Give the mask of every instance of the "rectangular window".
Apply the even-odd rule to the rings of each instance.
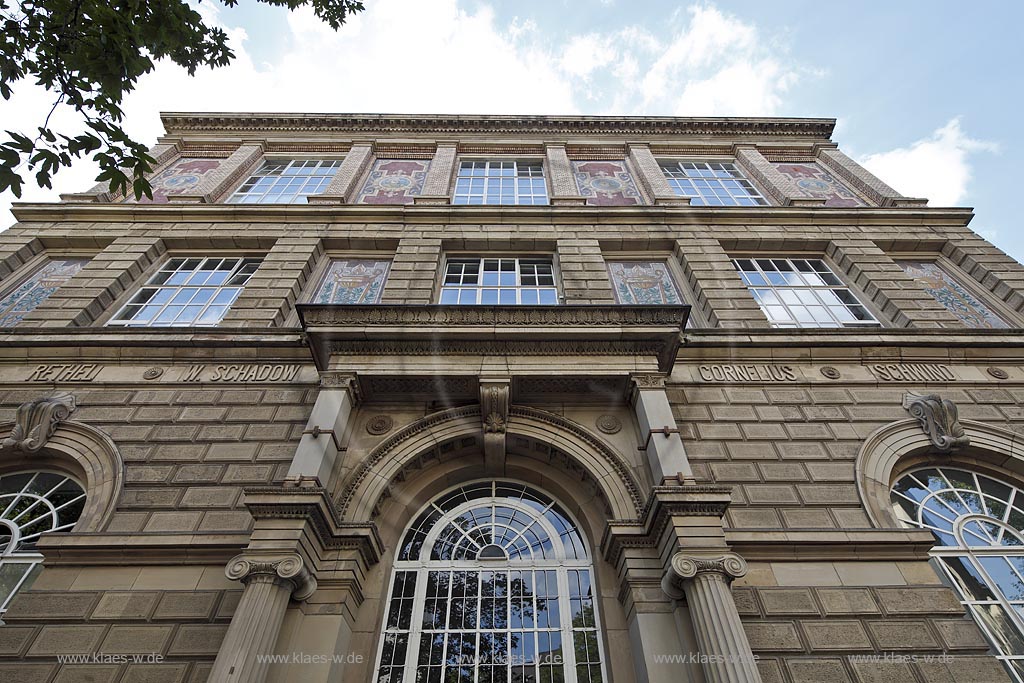
[[[767,206],[768,203],[749,180],[730,162],[676,161],[659,163],[669,184],[678,196],[691,197],[691,206]]]
[[[471,259],[452,259],[447,262],[440,300],[440,304],[503,305],[558,305],[558,294],[554,279],[553,267],[550,259],[524,258],[475,258]]]
[[[500,161],[462,161],[459,168],[453,205],[548,205],[548,198],[542,164],[538,162]]]
[[[644,305],[681,305],[683,301],[664,261],[614,261],[607,264],[617,302],[621,304]]]
[[[12,327],[21,322],[25,315],[35,309],[88,263],[88,259],[49,259],[46,263],[0,298],[0,327]]]
[[[734,265],[774,328],[834,328],[854,326],[879,326],[878,321],[821,259],[760,258],[756,259],[734,259]]]
[[[218,325],[262,261],[260,257],[170,258],[110,321],[108,325],[138,326],[142,327],[213,326]]]
[[[391,262],[386,260],[355,259],[331,260],[318,290],[311,302],[318,304],[370,304],[379,303]]]
[[[934,262],[901,260],[897,262],[925,291],[954,315],[967,327],[986,329],[1003,329],[1011,327],[1006,322],[962,285],[959,281]]]
[[[325,191],[342,163],[337,160],[268,160],[229,198],[228,203],[255,204],[305,204],[308,196],[320,194]]]

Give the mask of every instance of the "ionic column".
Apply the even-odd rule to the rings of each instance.
[[[311,596],[317,587],[316,581],[299,555],[292,554],[280,558],[261,560],[249,559],[242,555],[235,557],[227,566],[225,573],[229,579],[243,581],[245,588],[208,679],[220,683],[261,683],[265,680],[270,662],[259,656],[272,654],[291,598],[301,602]]]
[[[685,599],[699,652],[708,657],[702,665],[706,683],[760,683],[761,679],[728,584],[734,579],[743,576],[747,570],[746,562],[733,552],[716,555],[690,555],[680,552],[674,555],[661,585],[669,596],[676,600]]]
[[[321,376],[321,387],[305,429],[292,460],[286,479],[293,482],[316,481],[318,486],[328,486],[338,458],[342,442],[352,410],[358,403],[360,396],[358,380],[354,374],[327,372]]]
[[[653,480],[656,485],[662,485],[667,480],[693,479],[693,475],[666,392],[664,375],[658,374],[631,375],[632,385],[631,400],[645,442],[645,450]]]

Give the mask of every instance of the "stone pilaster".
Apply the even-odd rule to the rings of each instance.
[[[746,561],[734,553],[723,553],[714,555],[690,554],[680,552],[673,555],[662,585],[668,595],[676,600],[685,599],[699,652],[709,658],[702,666],[706,683],[760,683],[761,679],[737,609],[729,588],[729,582],[746,574]]]
[[[300,440],[287,475],[288,480],[294,482],[316,481],[317,485],[327,486],[333,473],[338,469],[336,464],[340,454],[340,445],[346,432],[351,414],[361,397],[358,380],[354,374],[328,372],[322,376],[320,390],[303,434]]]
[[[579,193],[572,171],[572,167],[567,155],[565,145],[560,143],[550,143],[545,146],[546,165],[549,178],[550,196],[552,205],[585,205],[585,199]]]
[[[818,153],[818,161],[843,181],[866,197],[874,204],[881,207],[910,206],[922,206],[928,204],[926,199],[909,198],[902,195],[836,148],[832,147],[822,147]]]
[[[25,316],[22,324],[26,326],[69,327],[90,325],[110,311],[115,300],[126,290],[135,286],[149,267],[164,256],[165,246],[160,238],[144,236],[125,236],[115,240],[98,254],[78,273]]]
[[[395,253],[390,271],[382,293],[381,304],[427,304],[434,303],[434,287],[440,267],[441,251],[441,240],[436,238],[417,238],[410,237],[401,239]]]
[[[769,322],[739,276],[728,253],[724,250],[719,241],[708,237],[689,236],[676,241],[674,255],[681,266],[696,300],[690,303],[701,312],[710,326],[728,328],[767,327]]]
[[[360,180],[373,160],[373,144],[367,143],[354,143],[343,160],[336,174],[324,192],[318,195],[311,196],[306,200],[311,204],[345,204],[354,203],[358,200],[359,184]]]
[[[40,240],[29,234],[18,234],[14,229],[0,234],[0,282],[5,286],[11,283],[4,281],[23,266],[45,250]]]
[[[269,662],[260,660],[260,655],[267,655],[273,652],[290,599],[302,601],[310,597],[316,589],[316,581],[300,556],[292,554],[281,557],[252,558],[243,554],[236,557],[228,565],[225,571],[227,578],[245,583],[245,588],[210,675],[210,680],[226,683],[263,683],[269,668]]]
[[[611,304],[615,302],[611,287],[611,282],[598,240],[594,239],[559,239],[556,246],[562,283],[562,294],[566,304]]]
[[[754,146],[735,146],[735,158],[740,168],[748,177],[756,182],[766,194],[771,203],[782,206],[798,205],[819,206],[824,204],[824,200],[810,198],[787,176],[778,171]]]
[[[664,375],[644,375],[631,376],[632,384],[631,399],[645,443],[645,450],[652,478],[656,485],[660,485],[664,482],[680,482],[684,480],[692,480],[693,475],[666,392]]]
[[[628,149],[628,158],[642,189],[655,205],[690,205],[690,198],[677,195],[669,184],[657,161],[651,151],[649,146],[645,144],[629,144]]]
[[[267,327],[282,325],[293,309],[318,261],[324,254],[321,238],[317,237],[283,237],[278,239],[248,281],[240,294],[225,316],[221,326]]]
[[[942,253],[984,288],[990,291],[1012,309],[1020,313],[1024,313],[1024,266],[993,245],[971,231],[964,229],[960,234],[950,235]],[[1016,321],[1009,321],[1012,327]]]
[[[453,190],[452,185],[452,178],[456,162],[458,142],[439,142],[427,173],[421,195],[415,198],[414,203],[419,204],[449,204]]]
[[[257,166],[264,156],[264,146],[262,142],[245,142],[239,147],[215,169],[204,177],[200,184],[189,192],[170,196],[168,200],[173,203],[216,203],[221,201],[237,188],[241,183]]]

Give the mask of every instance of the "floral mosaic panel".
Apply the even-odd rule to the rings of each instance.
[[[391,261],[379,260],[348,259],[332,261],[316,295],[311,303],[324,304],[370,304],[379,303]]]
[[[415,197],[421,194],[429,165],[429,160],[377,159],[369,176],[361,191],[357,203],[372,204],[412,204]]]
[[[88,259],[62,259],[51,260],[15,288],[0,298],[0,327],[12,327],[20,322],[26,314],[35,309],[88,263]]]
[[[651,305],[678,305],[684,303],[681,298],[668,270],[667,263],[659,261],[622,261],[608,263],[608,268],[617,300],[620,304]]]
[[[828,171],[814,161],[805,163],[774,163],[776,169],[793,180],[809,197],[826,200],[825,206],[832,207],[849,207],[866,206],[865,202]]]
[[[168,196],[187,193],[195,189],[205,177],[219,167],[222,159],[196,158],[184,158],[179,160],[174,164],[150,179],[153,192],[153,198],[141,197],[139,203],[168,203]],[[130,195],[126,202],[136,202],[134,195]]]
[[[642,201],[633,178],[624,161],[572,161],[572,167],[579,194],[587,199],[587,205],[606,206],[640,205]]]
[[[898,261],[899,265],[928,293],[959,319],[968,327],[988,329],[993,328],[1006,328],[1011,327],[948,273],[934,262],[918,261]]]

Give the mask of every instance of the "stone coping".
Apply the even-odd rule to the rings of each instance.
[[[451,133],[464,134],[525,133],[604,134],[622,137],[632,135],[694,135],[733,136],[744,135],[793,137],[830,138],[837,120],[831,118],[761,117],[690,117],[483,115],[394,114],[372,113],[171,112],[162,112],[161,119],[167,134],[184,134],[202,132],[227,133],[235,130],[251,137],[260,132],[295,132],[314,131],[362,133]]]
[[[545,205],[541,206],[495,205],[458,206],[425,204],[401,205],[319,204],[295,205],[193,204],[148,204],[75,201],[44,203],[15,203],[11,210],[19,221],[66,221],[158,222],[165,223],[188,222],[310,223],[347,222],[358,224],[372,222],[393,222],[428,225],[497,223],[610,225],[654,223],[653,228],[666,229],[663,223],[706,227],[721,224],[777,223],[781,225],[890,225],[897,224],[966,226],[973,217],[973,209],[957,207],[867,207],[845,208],[817,207],[720,207],[664,205],[610,206]]]

